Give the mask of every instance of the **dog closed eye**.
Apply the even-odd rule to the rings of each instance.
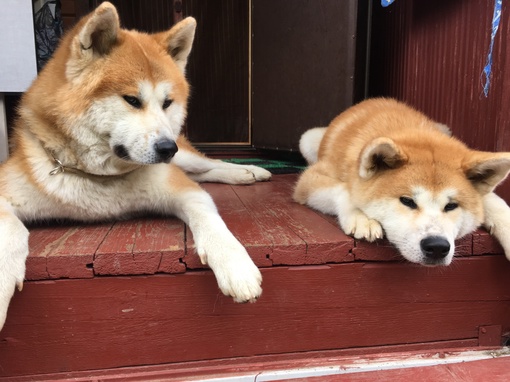
[[[166,109],[172,104],[173,100],[169,99],[166,99],[163,103],[162,108],[165,109]]]
[[[458,203],[452,202],[448,203],[447,203],[444,208],[444,212],[448,212],[454,210],[459,206]]]
[[[142,103],[137,97],[126,95],[124,95],[123,98],[128,104],[137,109],[139,109],[142,107]]]
[[[417,209],[418,207],[416,203],[412,198],[404,196],[403,196],[399,198],[399,199],[402,204],[412,209]]]

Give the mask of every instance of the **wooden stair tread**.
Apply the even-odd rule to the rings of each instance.
[[[218,184],[203,184],[204,188],[212,195],[226,224],[245,247],[259,268],[280,265],[307,265],[350,262],[359,260],[372,261],[402,260],[396,250],[385,239],[374,243],[356,240],[344,234],[338,227],[334,218],[316,212],[292,201],[292,187],[298,175],[275,175],[272,181],[248,186],[234,186]],[[36,280],[70,278],[87,278],[110,275],[143,275],[161,273],[183,273],[189,270],[205,268],[195,254],[192,235],[181,221],[173,217],[157,218],[153,217],[116,222],[93,224],[69,224],[34,227],[30,229],[30,253],[27,263],[27,280]],[[503,253],[499,244],[482,229],[457,241],[457,256]]]

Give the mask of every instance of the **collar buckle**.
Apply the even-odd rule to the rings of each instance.
[[[49,175],[54,176],[52,175],[56,175],[60,173],[64,173],[65,172],[65,168],[61,161],[56,158],[52,156],[52,158],[54,161],[56,165],[56,167],[49,172]]]

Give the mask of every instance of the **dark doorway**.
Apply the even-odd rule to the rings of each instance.
[[[187,76],[192,88],[186,125],[186,132],[191,141],[200,147],[229,148],[257,148],[284,151],[296,151],[300,135],[310,127],[327,125],[335,115],[365,96],[366,53],[368,45],[369,1],[343,0],[158,0],[111,0],[117,7],[124,27],[153,32],[170,28],[176,19],[192,16],[198,21],[196,37],[187,70]],[[90,0],[90,10],[99,4],[102,0]]]

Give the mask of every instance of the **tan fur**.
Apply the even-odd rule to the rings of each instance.
[[[196,250],[204,264],[209,264],[217,279],[220,290],[238,302],[255,301],[261,294],[261,275],[245,250],[222,221],[211,198],[195,181],[217,181],[235,184],[247,184],[271,178],[269,172],[255,166],[241,166],[210,159],[198,152],[180,133],[185,117],[189,88],[184,71],[193,41],[196,23],[193,18],[186,18],[169,30],[152,35],[121,29],[116,9],[111,3],[103,2],[97,9],[78,23],[65,37],[52,58],[22,98],[12,140],[11,156],[0,167],[0,269],[0,330],[3,325],[9,302],[16,284],[21,291],[25,270],[25,260],[28,254],[28,232],[22,222],[44,219],[66,218],[88,221],[120,218],[146,211],[178,216],[189,226],[194,238]]]
[[[359,238],[374,240],[385,234],[410,261],[432,265],[450,263],[453,250],[444,258],[428,259],[419,250],[421,240],[430,236],[441,237],[445,235],[453,248],[453,240],[471,231],[487,220],[485,200],[494,200],[495,195],[485,198],[507,175],[510,168],[510,153],[489,153],[472,150],[456,139],[449,136],[446,128],[406,105],[391,99],[372,99],[353,106],[335,118],[324,132],[317,151],[317,160],[301,176],[296,186],[294,197],[298,202],[338,216],[340,225],[347,233]],[[423,201],[423,205],[411,208],[400,201],[400,197],[417,198]],[[301,144],[310,157],[314,157],[311,139],[305,133]],[[413,245],[410,236],[418,236],[417,231],[424,232]],[[507,208],[499,214],[510,214]]]

